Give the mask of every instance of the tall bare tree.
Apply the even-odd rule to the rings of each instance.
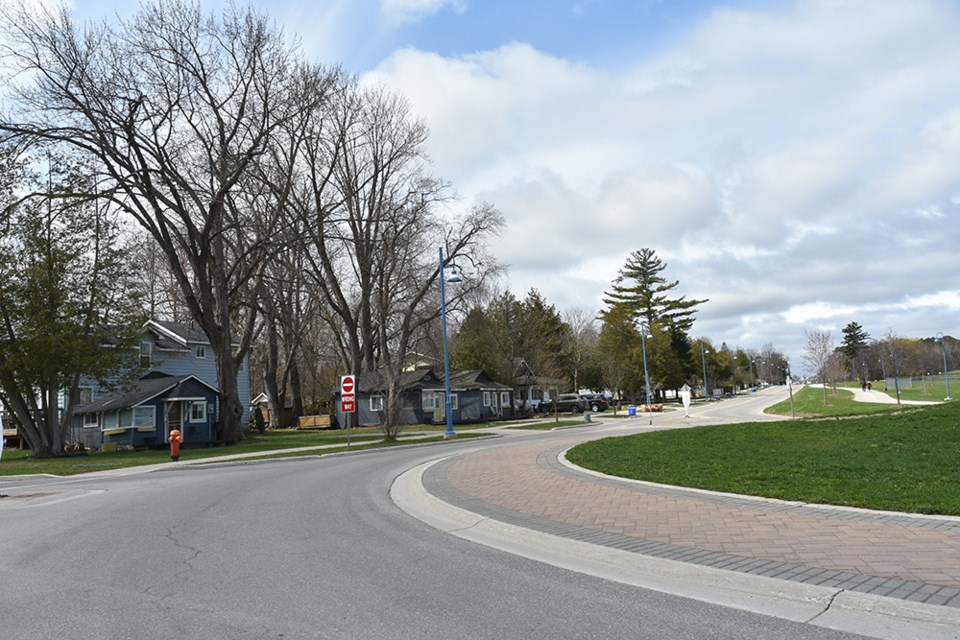
[[[831,355],[834,349],[834,339],[830,331],[820,330],[807,330],[806,334],[808,342],[804,348],[802,359],[809,368],[817,373],[818,378],[823,385],[823,398],[824,406],[828,404],[827,398],[828,370]]]
[[[317,108],[325,98],[321,92],[305,91],[328,73],[301,63],[298,52],[266,17],[230,6],[218,17],[204,15],[198,2],[186,0],[157,0],[145,3],[131,20],[76,27],[65,8],[45,9],[21,3],[4,11],[5,58],[26,81],[13,85],[14,115],[0,119],[0,130],[27,142],[38,139],[70,146],[95,158],[109,186],[104,195],[143,226],[165,254],[190,313],[209,338],[217,363],[224,436],[231,441],[241,437],[243,407],[237,392],[237,370],[252,340],[255,316],[253,303],[270,253],[271,233],[285,211],[274,202],[263,203],[259,163],[288,123]]]
[[[449,293],[454,306],[496,270],[496,262],[486,253],[487,239],[502,226],[502,215],[489,205],[480,205],[451,221],[440,209],[450,201],[449,186],[426,175],[424,145],[428,131],[421,121],[413,117],[404,98],[382,88],[362,88],[351,78],[340,78],[329,110],[299,123],[298,154],[289,158],[298,176],[285,200],[302,222],[306,274],[321,303],[321,313],[334,329],[344,369],[353,373],[380,371],[386,383],[386,437],[395,437],[400,427],[400,375],[409,350],[440,314],[437,279],[440,272],[437,248],[443,246],[446,263],[457,262],[472,273],[468,282]]]

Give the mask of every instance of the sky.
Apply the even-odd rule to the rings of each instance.
[[[576,308],[595,313],[630,253],[648,246],[668,265],[664,273],[687,298],[703,298],[691,335],[750,350],[770,344],[787,355],[796,373],[805,373],[801,358],[807,330],[830,330],[839,344],[842,327],[857,321],[872,336],[932,337],[939,332],[960,338],[960,11],[960,0],[787,0],[710,2],[702,0],[274,0],[254,3],[300,40],[307,56],[401,91],[432,131],[427,147],[435,176],[453,182],[463,208],[488,201],[502,211],[507,223],[492,249],[508,270],[503,286],[521,298],[533,287],[561,312]],[[71,0],[78,21],[131,11],[117,1]],[[211,11],[224,6],[219,0],[200,0]]]

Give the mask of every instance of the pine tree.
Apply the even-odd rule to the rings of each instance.
[[[613,284],[613,291],[605,293],[604,301],[611,309],[617,305],[625,305],[631,312],[635,319],[648,324],[658,323],[687,333],[692,326],[697,306],[707,301],[706,299],[696,300],[686,300],[684,296],[672,299],[669,293],[678,286],[678,281],[668,282],[661,274],[668,266],[660,260],[652,249],[643,248],[631,253]],[[606,317],[607,311],[601,317]]]

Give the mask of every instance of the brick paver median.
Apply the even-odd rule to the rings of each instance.
[[[799,575],[807,582],[816,582],[816,573],[804,569],[828,570],[821,575],[859,585],[858,590],[871,591],[876,583],[879,594],[960,607],[960,521],[930,518],[892,517],[879,514],[715,496],[681,490],[662,491],[647,485],[605,480],[565,470],[556,464],[556,453],[563,445],[554,439],[548,442],[500,447],[463,456],[445,464],[443,481],[453,490],[476,501],[525,517],[694,550],[712,552],[712,557],[771,561],[767,563],[740,563],[751,569],[762,567],[764,575],[792,578]]]

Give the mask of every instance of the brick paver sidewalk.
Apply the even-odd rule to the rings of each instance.
[[[453,458],[435,467],[423,477],[426,489],[448,502],[477,513],[530,528],[628,550],[732,570],[960,608],[960,519],[901,515],[743,498],[597,477],[564,467],[556,456],[579,439],[560,444],[554,438],[547,443],[505,446]]]

